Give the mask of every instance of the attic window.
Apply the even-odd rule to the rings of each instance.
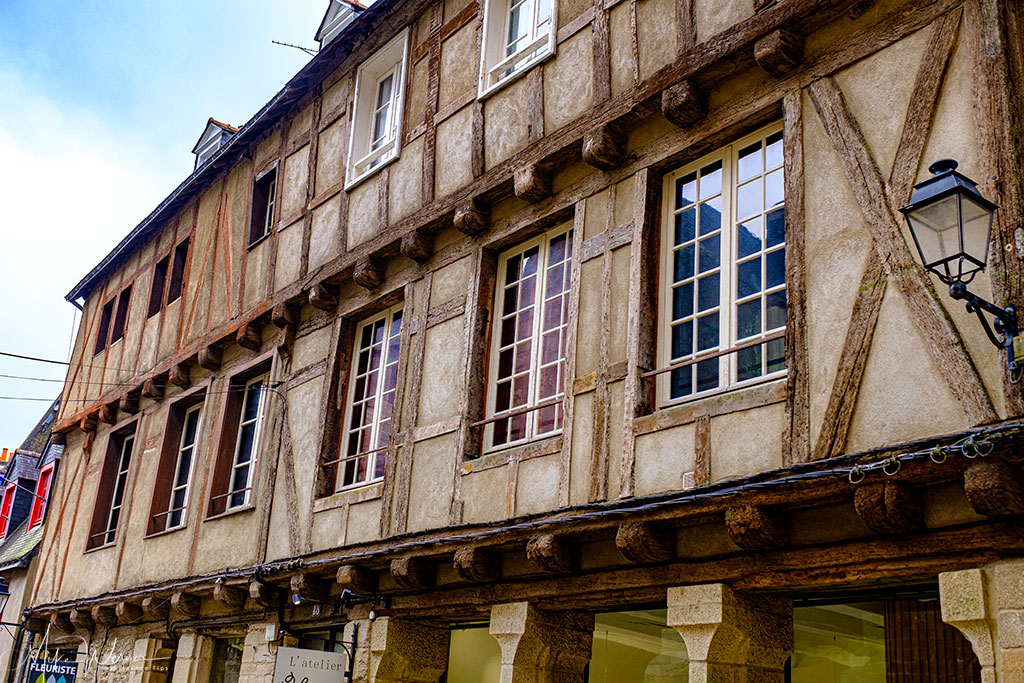
[[[252,205],[249,236],[249,245],[251,246],[270,234],[273,225],[277,182],[277,169],[276,165],[254,180],[252,195]]]
[[[169,255],[158,261],[154,269],[154,273],[147,314],[147,318],[153,316],[161,310],[163,301],[163,296],[170,256]]]
[[[131,296],[132,287],[130,285],[122,291],[118,298],[118,303],[112,326],[110,342],[111,345],[121,340],[124,336]]]
[[[98,354],[106,348],[111,318],[112,317],[115,299],[111,298],[102,308],[101,316],[94,350],[94,354]]]
[[[170,281],[168,288],[166,301],[168,305],[180,298],[182,294],[184,273],[188,257],[190,242],[190,238],[186,238],[178,244],[174,250]]]

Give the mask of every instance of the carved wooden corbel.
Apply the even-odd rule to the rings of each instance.
[[[550,196],[552,191],[551,184],[551,172],[539,164],[535,163],[517,170],[514,174],[514,192],[517,197],[531,204],[536,203]]]
[[[169,381],[173,384],[183,389],[186,389],[191,386],[190,366],[186,363],[178,363],[171,366],[169,373]]]
[[[298,594],[303,601],[307,601],[315,603],[320,603],[326,601],[330,594],[328,586],[326,582],[318,577],[307,574],[293,575],[290,580],[290,589],[292,594]]]
[[[475,237],[485,232],[489,226],[489,216],[488,212],[473,200],[469,200],[457,207],[454,214],[453,225],[459,231],[471,237]]]
[[[112,627],[117,625],[118,621],[117,615],[115,609],[108,606],[96,605],[91,608],[91,615],[94,622],[100,625],[108,627]]]
[[[604,171],[609,171],[619,167],[625,158],[625,136],[618,130],[610,124],[605,124],[585,133],[583,139],[582,158],[585,163]]]
[[[282,302],[273,307],[271,315],[271,321],[277,327],[283,329],[287,327],[297,325],[300,318],[300,311],[298,305],[290,302]]]
[[[214,585],[213,596],[214,600],[220,604],[231,609],[237,610],[243,608],[245,605],[247,597],[246,591],[236,586],[231,586],[221,583]]]
[[[577,555],[575,547],[563,538],[550,534],[544,534],[533,538],[527,543],[526,552],[527,558],[545,572],[554,573],[567,573],[572,571],[576,565]]]
[[[315,284],[310,289],[308,297],[310,305],[321,310],[330,311],[337,307],[338,301],[335,291],[327,285],[323,284]]]
[[[754,48],[756,61],[761,68],[774,77],[781,77],[793,71],[803,61],[803,39],[800,35],[784,29],[779,29],[756,41]]]
[[[90,631],[94,628],[95,623],[89,610],[75,608],[71,610],[69,617],[72,624],[77,627],[85,630]]]
[[[120,601],[115,607],[115,614],[119,623],[124,624],[136,622],[142,619],[143,611],[140,605],[126,601]]]
[[[25,618],[23,622],[25,629],[32,633],[45,633],[50,623],[48,619],[38,616],[30,616]]]
[[[434,585],[436,576],[434,565],[424,559],[409,556],[392,559],[390,566],[390,571],[395,582],[402,587],[413,590],[428,588]]]
[[[457,550],[454,555],[453,562],[455,570],[463,579],[476,582],[488,582],[496,580],[500,575],[500,557],[492,551],[476,547],[465,547]]]
[[[352,277],[355,283],[367,289],[374,289],[380,286],[384,281],[384,264],[379,260],[372,257],[365,257],[357,262],[354,268]]]
[[[275,585],[255,580],[250,582],[249,587],[249,597],[260,606],[268,609],[272,609],[276,608],[280,600],[280,589]]]
[[[256,321],[252,321],[242,325],[237,331],[235,341],[244,348],[255,351],[260,349],[262,345],[262,326]]]
[[[112,425],[117,422],[118,408],[117,402],[111,402],[100,405],[98,416],[100,421],[107,424]]]
[[[141,392],[142,397],[156,401],[162,400],[164,396],[164,392],[167,381],[167,373],[160,373],[149,378],[144,381]]]
[[[141,602],[141,606],[144,613],[147,617],[157,620],[164,620],[169,616],[170,610],[170,599],[165,597],[146,596]]]
[[[198,353],[198,365],[204,369],[214,372],[220,369],[222,360],[222,353],[221,349],[215,346],[209,345],[200,349]]]
[[[693,82],[689,80],[685,80],[662,91],[661,104],[662,112],[666,119],[681,128],[688,128],[706,117],[708,109],[706,97],[703,91]]]
[[[377,579],[375,573],[367,569],[354,565],[344,565],[338,568],[336,576],[336,581],[342,589],[346,589],[356,593],[365,594],[374,593],[377,589]]]
[[[67,613],[59,612],[54,612],[50,618],[50,624],[52,628],[65,633],[74,633],[75,627]]]
[[[434,236],[424,230],[416,229],[404,234],[400,242],[400,253],[410,259],[418,263],[424,263],[429,261],[433,253],[434,241]]]
[[[765,508],[757,506],[734,506],[726,509],[725,521],[729,535],[737,546],[747,549],[766,549],[775,548],[788,544],[790,537],[789,522],[782,516]]]
[[[990,461],[971,464],[964,472],[964,490],[971,507],[979,514],[990,517],[1024,514],[1024,474],[1019,467],[1003,461]]]
[[[171,597],[170,605],[173,610],[184,618],[193,619],[198,617],[200,609],[200,600],[198,596],[182,592],[176,592]]]
[[[626,559],[636,563],[663,562],[671,559],[675,556],[674,540],[667,530],[654,524],[645,522],[626,522],[619,526],[616,536],[616,546]]]
[[[865,484],[857,487],[854,497],[855,511],[868,528],[877,533],[897,533],[917,529],[923,526],[923,504],[920,494],[908,484],[896,481],[888,481]]]

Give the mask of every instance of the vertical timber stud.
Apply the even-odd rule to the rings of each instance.
[[[449,647],[449,633],[448,628],[429,626],[387,617],[381,617],[371,624],[369,679],[375,683],[436,683],[447,670]]]
[[[757,681],[767,683],[783,683],[785,663],[793,649],[792,601],[783,598],[739,594],[723,583],[669,588],[668,593],[668,624],[682,636],[689,655],[689,681]]]
[[[498,642],[501,652],[501,667],[500,680],[504,683],[531,683],[537,681],[557,681],[561,683],[584,683],[584,670],[591,658],[594,623],[594,615],[588,612],[565,611],[551,612],[543,611],[526,602],[492,605],[489,632]]]

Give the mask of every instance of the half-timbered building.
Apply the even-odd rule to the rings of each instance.
[[[1021,3],[997,0],[379,0],[369,7],[334,2],[321,27],[322,50],[239,130],[212,124],[195,171],[75,286],[67,298],[84,306],[56,431],[66,448],[25,624],[36,648],[74,651],[96,681],[270,682],[280,646],[348,652],[357,681],[1015,681],[1024,675],[1024,482],[1019,464],[1022,397],[1017,368],[922,261],[900,212],[935,160],[951,158],[995,209],[987,265],[969,287],[1000,307],[1022,301]]]

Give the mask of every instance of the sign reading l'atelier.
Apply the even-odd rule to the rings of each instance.
[[[287,647],[278,647],[274,678],[274,683],[339,683],[345,680],[345,674],[348,669],[348,656],[345,652],[338,653]]]

